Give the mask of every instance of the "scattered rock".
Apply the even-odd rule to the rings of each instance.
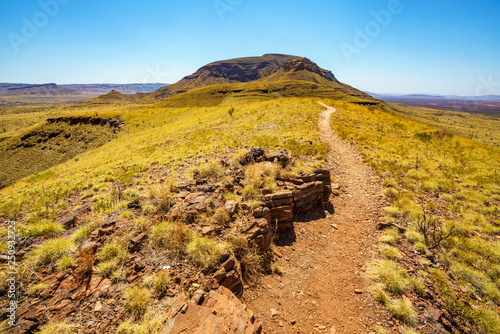
[[[231,215],[237,213],[238,209],[238,202],[237,202],[233,200],[229,200],[228,202],[227,200],[224,206],[225,210]]]

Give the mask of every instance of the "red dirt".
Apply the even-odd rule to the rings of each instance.
[[[331,149],[329,153],[327,167],[331,172],[333,177],[342,183],[342,195],[330,199],[335,210],[318,211],[294,224],[294,228],[281,235],[275,248],[278,264],[284,268],[284,276],[270,275],[262,277],[256,286],[247,289],[243,297],[245,302],[263,324],[264,333],[371,333],[376,325],[390,326],[392,322],[384,308],[376,302],[369,290],[371,283],[365,276],[367,266],[373,258],[373,250],[379,233],[375,228],[382,214],[380,208],[386,204],[380,194],[381,188],[370,168],[363,163],[361,158],[349,144],[341,140],[331,129],[330,118],[335,109],[324,104],[319,103],[328,108],[320,115],[319,124],[323,141],[330,143]]]

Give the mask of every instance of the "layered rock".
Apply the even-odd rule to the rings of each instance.
[[[191,333],[189,334],[260,334],[262,331],[262,325],[256,320],[252,311],[248,309],[246,305],[242,304],[229,290],[220,286],[218,290],[213,290],[208,293],[201,291],[197,291],[189,303],[182,299],[173,306],[173,312],[179,313],[170,315],[176,317],[173,327],[170,332],[172,334]]]
[[[264,205],[270,211],[268,212],[263,209],[254,210],[254,218],[265,218],[274,225],[275,223],[278,230],[291,227],[294,216],[302,214],[312,210],[316,207],[321,205],[327,201],[332,192],[330,176],[330,172],[326,170],[319,170],[315,172],[301,175],[295,184],[289,186],[287,190],[283,190],[273,194],[266,195],[264,198]]]

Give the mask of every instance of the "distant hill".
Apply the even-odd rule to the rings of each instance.
[[[155,91],[164,86],[168,86],[168,84],[162,83],[133,83],[131,84],[66,84],[61,86],[71,89],[83,94],[92,95],[99,95],[106,94],[114,90],[115,91],[124,94],[149,93]]]
[[[9,88],[1,93],[0,95],[7,96],[58,96],[79,95],[80,93],[71,89],[59,86],[54,83],[48,83],[50,84],[34,85],[23,86],[17,87],[13,87]]]
[[[248,82],[258,80],[275,72],[291,60],[298,58],[297,56],[278,54],[266,54],[260,57],[254,57],[238,58],[214,62],[203,66],[194,73],[185,77],[176,83],[159,89],[151,94],[150,98],[157,101],[162,100],[170,96],[188,91],[192,89],[199,88],[216,84],[235,83]]]
[[[11,88],[18,88],[27,86],[31,86],[31,84],[19,83],[0,83],[0,93],[6,91]]]
[[[91,99],[80,104],[80,106],[96,105],[117,104],[130,102],[139,101],[148,95],[148,93],[139,93],[127,95],[128,94],[123,94],[114,90],[104,95],[99,96]]]
[[[495,95],[477,96],[454,96],[432,95],[422,94],[396,95],[370,94],[377,98],[389,103],[399,103],[411,106],[423,107],[460,111],[465,111],[485,113],[500,113],[500,96]]]
[[[56,85],[58,87],[68,89],[70,90],[71,94],[76,95],[84,94],[85,95],[92,95],[96,96],[106,94],[113,90],[123,94],[150,93],[155,91],[162,87],[166,86],[169,84],[161,83],[147,83],[117,84],[63,84],[59,85],[53,84],[46,84],[40,85],[21,83],[0,83],[0,93],[10,91],[6,94],[11,96],[16,95],[34,95],[29,92],[32,91],[36,91],[37,87],[52,86]],[[68,95],[68,90],[60,90],[61,94],[58,95]],[[53,89],[49,89],[53,93],[57,93]],[[52,94],[40,94],[43,95],[49,95],[56,96]],[[16,89],[22,89],[17,92]]]

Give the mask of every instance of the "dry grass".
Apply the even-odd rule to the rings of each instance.
[[[241,233],[237,232],[231,232],[227,237],[227,242],[231,243],[231,248],[235,255],[239,260],[242,266],[243,275],[244,280],[248,283],[252,284],[256,282],[257,278],[264,272],[264,257],[262,253],[255,245],[250,245],[247,240],[245,236]]]
[[[42,292],[48,287],[48,285],[44,283],[37,283],[39,284],[32,285],[27,291],[28,295],[33,296],[37,296]]]
[[[191,260],[195,264],[200,266],[204,268],[209,267],[215,264],[220,258],[223,253],[230,250],[230,245],[227,243],[219,243],[212,239],[205,237],[194,235],[188,243],[186,244],[185,251],[187,258]]]
[[[124,293],[125,306],[132,319],[136,321],[142,319],[142,318],[146,312],[151,300],[151,294],[148,289],[137,287],[128,288]]]
[[[116,241],[104,245],[98,252],[99,264],[97,269],[98,273],[105,277],[109,277],[114,274],[116,275],[115,271],[128,260],[129,254],[127,248],[121,243]]]
[[[55,262],[64,256],[72,253],[76,247],[72,240],[65,238],[54,238],[56,239],[51,239],[40,245],[36,247],[28,253],[26,254],[24,262],[30,264],[35,267],[38,267],[43,265],[47,265]]]
[[[144,276],[143,284],[147,287],[153,288],[155,290],[156,294],[160,296],[160,297],[163,296],[170,286],[171,284],[171,278],[170,276],[167,272],[163,271],[162,272],[149,275],[145,277]]]
[[[43,326],[39,331],[38,331],[34,333],[41,334],[72,334],[74,333],[77,326],[72,324],[70,324],[63,322],[52,322]]]
[[[150,239],[153,245],[164,248],[168,250],[177,254],[181,254],[185,247],[185,245],[191,237],[193,233],[190,229],[181,223],[162,222],[152,227],[150,234]]]

